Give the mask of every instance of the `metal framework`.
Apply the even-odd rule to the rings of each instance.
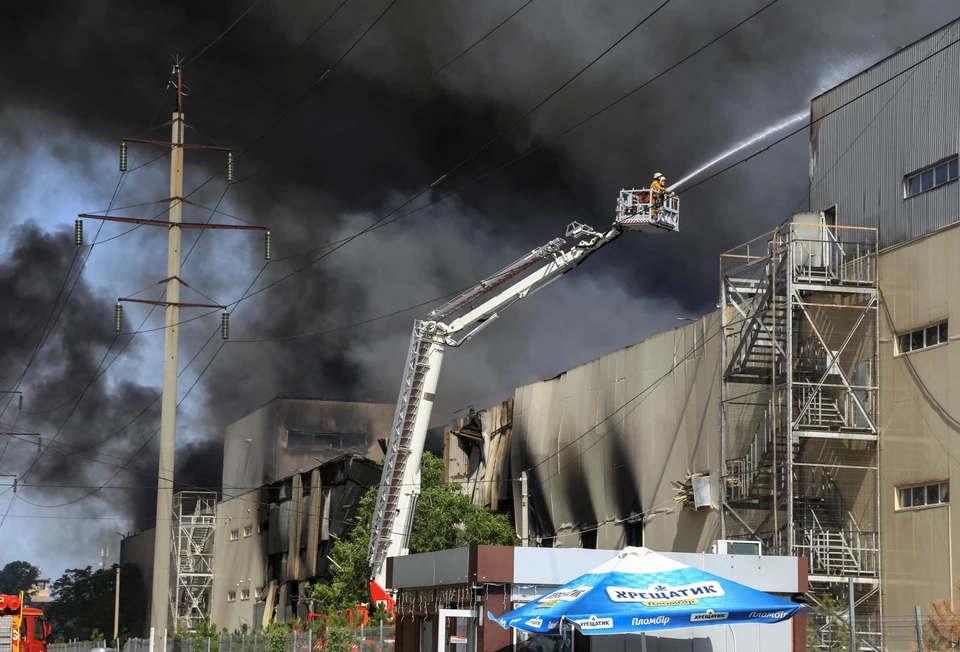
[[[194,631],[199,623],[210,615],[211,596],[214,574],[214,535],[216,523],[217,494],[213,492],[200,492],[184,491],[174,495],[172,539],[172,566],[174,570],[173,584],[170,596],[170,610],[175,622],[187,627],[189,631]]]
[[[824,213],[795,214],[792,222],[721,256],[722,364],[721,405],[722,538],[759,540],[766,553],[808,557],[812,597],[844,594],[850,577],[854,579],[862,649],[881,649],[878,438],[878,333],[875,229],[829,225]]]

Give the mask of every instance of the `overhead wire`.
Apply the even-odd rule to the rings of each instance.
[[[228,33],[244,18],[259,4],[260,0],[254,0],[250,6],[232,23],[212,41],[199,52],[184,63],[183,63],[181,67],[186,67],[195,61],[199,58],[218,42]]]

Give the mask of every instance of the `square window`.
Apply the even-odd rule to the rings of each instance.
[[[227,601],[230,602],[236,601],[237,595],[236,591],[229,591],[227,594]]]
[[[908,488],[906,489],[900,489],[899,491],[900,495],[899,499],[901,508],[907,508],[912,506],[912,490]]]
[[[949,483],[940,483],[940,503],[949,503]]]
[[[911,349],[910,345],[911,341],[910,334],[904,334],[899,336],[899,343],[900,353],[908,353]]]
[[[931,346],[939,343],[938,339],[939,327],[937,326],[932,326],[926,329],[926,346]]]
[[[958,177],[958,163],[960,163],[960,159],[955,158],[949,162],[949,180],[956,180]]]
[[[924,330],[918,330],[910,334],[911,338],[911,350],[918,350],[924,348]]]
[[[921,190],[926,191],[932,188],[934,184],[934,170],[929,170],[922,173],[921,176]]]
[[[921,506],[925,505],[925,492],[924,487],[913,487],[911,491],[912,491],[912,506]]]
[[[935,172],[935,184],[938,186],[947,183],[948,179],[948,164],[944,163],[936,167]]]
[[[926,488],[926,504],[931,505],[938,504],[940,503],[939,488],[939,484],[935,484],[933,485],[928,485]]]
[[[920,175],[916,175],[908,179],[907,197],[916,195],[920,193]]]
[[[939,325],[939,336],[938,341],[942,343],[948,341],[948,326],[947,321]]]
[[[230,539],[231,541],[235,541],[239,539],[239,530],[232,530],[230,533]]]
[[[251,525],[247,525],[249,526],[244,526],[243,531],[243,535],[244,537],[248,537],[252,536],[253,532],[253,526]]]
[[[242,589],[240,593],[240,599],[243,600],[249,600],[250,596],[250,590],[248,589]]]

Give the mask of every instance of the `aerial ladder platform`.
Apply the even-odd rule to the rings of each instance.
[[[675,195],[646,189],[633,189],[620,191],[614,224],[605,233],[576,222],[567,226],[565,238],[556,238],[535,249],[431,312],[424,319],[415,321],[406,359],[396,411],[388,443],[370,531],[369,560],[372,595],[384,595],[383,589],[387,558],[407,554],[417,499],[420,493],[420,466],[445,349],[459,347],[498,319],[504,310],[545,287],[582,263],[590,256],[628,231],[652,234],[670,233],[679,231],[679,200]]]

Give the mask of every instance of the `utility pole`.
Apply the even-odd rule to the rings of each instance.
[[[115,312],[116,332],[122,332],[123,318],[122,301],[165,307],[163,375],[158,473],[158,483],[150,616],[151,631],[157,635],[167,631],[173,602],[170,585],[174,474],[176,434],[178,349],[180,314],[181,307],[218,309],[223,310],[221,332],[224,341],[229,337],[229,314],[225,305],[206,303],[185,303],[180,301],[181,285],[189,287],[181,278],[181,255],[182,229],[224,229],[265,231],[265,259],[271,259],[271,236],[267,227],[251,225],[231,225],[212,223],[188,223],[182,221],[183,195],[184,149],[203,149],[227,152],[227,182],[234,183],[234,164],[232,151],[225,147],[186,142],[185,134],[187,127],[183,111],[184,88],[180,61],[176,58],[173,68],[176,106],[170,122],[171,132],[170,142],[130,137],[122,141],[120,155],[120,172],[127,172],[127,143],[139,143],[169,148],[171,153],[168,221],[99,215],[79,214],[76,225],[76,245],[83,246],[82,218],[166,228],[168,232],[168,260],[164,299],[160,301],[120,297]]]
[[[530,545],[529,540],[529,505],[528,482],[527,471],[521,472],[521,491],[522,495],[521,516],[521,524],[520,531],[522,546],[527,547]]]
[[[119,629],[119,615],[120,593],[120,565],[118,564],[116,568],[115,589],[115,600],[114,621],[113,642],[118,647],[115,649],[119,649],[118,641]]]

